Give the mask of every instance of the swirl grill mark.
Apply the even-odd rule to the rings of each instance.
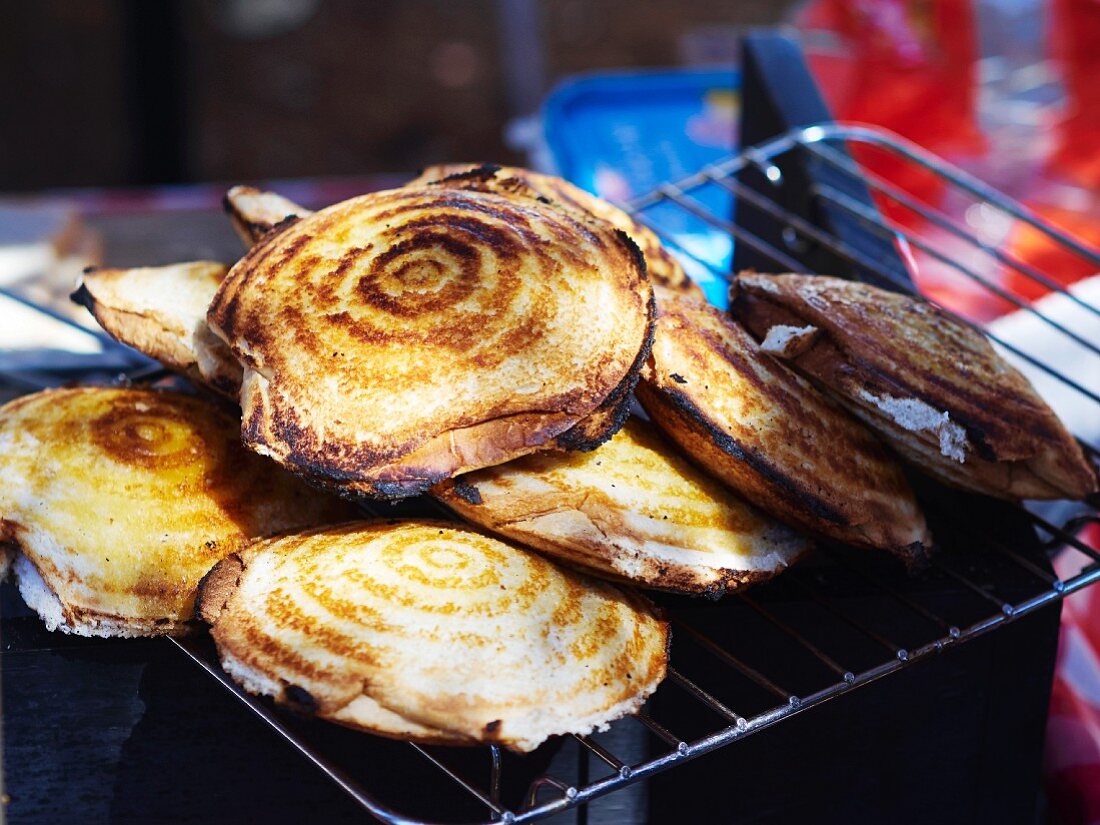
[[[236,593],[218,617],[213,632],[219,647],[281,682],[297,685],[317,699],[317,712],[354,726],[356,718],[345,711],[360,693],[402,718],[464,737],[516,743],[516,729],[533,723],[538,731],[529,748],[551,733],[572,731],[576,720],[649,694],[664,673],[668,629],[651,614],[649,606],[604,584],[581,578],[485,536],[431,521],[388,524],[367,522],[265,543],[250,550]],[[522,584],[536,588],[538,597],[527,605],[513,606],[509,601]],[[347,602],[371,606],[362,622]],[[396,588],[402,598],[392,600],[389,589]],[[454,576],[465,581],[453,591]],[[379,721],[368,715],[366,727]],[[511,676],[497,679],[498,669]]]
[[[356,290],[367,303],[393,315],[416,317],[426,312],[438,312],[454,305],[471,295],[479,287],[482,252],[443,232],[423,232],[399,242],[373,260],[368,271],[356,284]]]
[[[419,216],[410,218],[397,227],[388,229],[384,235],[392,240],[394,236],[409,234],[415,235],[421,232],[460,231],[471,236],[473,240],[495,250],[501,250],[506,254],[517,254],[525,249],[536,247],[542,242],[540,236],[531,229],[527,217],[518,209],[491,208],[487,209],[456,209],[455,213],[444,212],[424,215],[422,209],[415,210]],[[488,215],[500,222],[495,224],[484,219]]]
[[[179,408],[163,403],[153,395],[135,397],[119,396],[113,398],[106,411],[95,417],[88,425],[93,442],[116,461],[149,469],[179,468],[195,462],[199,456],[215,446],[208,441],[208,436],[194,428],[188,418]]]
[[[497,198],[493,200],[475,199],[448,194],[425,198],[423,192],[412,190],[401,191],[397,199],[410,201],[379,213],[377,217],[381,222],[394,221],[409,213],[437,216],[446,215],[451,210],[459,214],[472,213],[513,229],[529,244],[537,243],[540,236],[532,226],[529,213],[521,204]],[[400,225],[408,225],[411,221],[401,220]]]
[[[702,292],[688,277],[674,257],[670,255],[654,232],[614,205],[587,192],[562,179],[520,168],[485,165],[478,167],[456,164],[445,164],[431,167],[421,173],[409,186],[473,188],[489,191],[496,191],[526,188],[529,195],[546,203],[555,202],[559,205],[597,218],[626,233],[640,248],[647,262],[653,281],[683,294],[703,299]]]
[[[607,643],[607,638],[619,635],[623,630],[618,622],[621,612],[620,606],[614,602],[603,600],[596,609],[595,616],[590,619],[591,625],[595,628],[595,632],[579,635],[574,639],[569,649],[570,654],[578,661],[586,661],[592,659]],[[629,644],[615,661],[614,668],[629,663]]]
[[[304,593],[331,616],[350,619],[367,626],[384,626],[383,613],[376,607],[368,604],[361,600],[354,600],[339,596],[331,586],[327,586],[320,575],[315,578],[303,579],[299,585]]]
[[[360,637],[351,636],[336,629],[336,623],[323,621],[324,618],[348,619],[352,618],[369,617],[369,612],[357,610],[350,614],[330,611],[327,616],[318,616],[316,611],[307,609],[314,606],[304,602],[299,596],[281,588],[275,588],[267,597],[264,603],[264,611],[280,626],[303,636],[313,638],[324,645],[326,649],[341,656],[362,661],[383,662],[384,650]],[[319,600],[316,604],[327,608],[334,603],[328,599],[328,605]]]
[[[209,568],[251,538],[349,516],[349,511],[337,503],[311,494],[301,483],[244,449],[239,442],[240,423],[206,400],[173,392],[138,389],[81,388],[40,393],[22,400],[22,414],[0,425],[35,438],[34,464],[25,475],[38,503],[29,511],[0,492],[0,511],[51,537],[53,565],[41,557],[31,559],[58,596],[74,624],[93,615],[114,618],[143,633],[179,633],[191,616],[196,587]],[[0,475],[11,466],[9,450],[0,449]]]
[[[332,668],[319,664],[305,651],[297,651],[287,645],[276,642],[260,624],[254,620],[244,622],[236,629],[242,638],[242,658],[249,661],[255,666],[262,666],[265,659],[277,660],[284,666],[292,667],[300,680],[302,675],[311,680],[320,681],[331,679],[333,675]],[[217,628],[213,637],[218,640]]]
[[[607,226],[533,199],[490,192],[401,190],[356,198],[308,217],[257,247],[230,274],[210,311],[212,329],[227,340],[237,356],[266,380],[245,382],[246,442],[312,478],[347,479],[369,493],[383,495],[382,483],[413,484],[408,478],[421,472],[431,482],[452,473],[445,465],[529,452],[561,435],[632,383],[640,349],[649,340],[648,289],[638,263]],[[463,441],[444,442],[447,435],[468,428]],[[387,467],[402,455],[410,458],[392,471]],[[609,433],[620,423],[607,418]]]
[[[353,267],[363,258],[370,255],[374,248],[373,242],[360,245],[351,245],[345,253],[341,255],[334,270],[327,276],[323,276],[316,282],[307,282],[319,309],[327,310],[337,306],[341,299],[341,287]],[[302,266],[306,272],[318,270],[325,265],[324,259],[319,256],[310,256],[315,259],[307,266]]]
[[[542,271],[553,277],[561,265],[537,248],[531,251],[518,242],[514,232],[463,218],[444,217],[421,220],[385,233],[393,237],[420,226],[420,232],[396,241],[384,252],[371,258],[355,249],[344,255],[334,275],[350,283],[361,301],[354,311],[347,308],[325,316],[358,342],[379,345],[395,343],[437,347],[468,355],[479,367],[488,369],[499,365],[504,359],[537,345],[547,331],[545,316],[535,313],[526,325],[494,330],[492,318],[511,314],[524,286],[517,260],[532,252],[543,262]],[[334,305],[336,292],[327,285],[322,304]],[[366,306],[386,314],[384,322],[361,310]],[[438,325],[419,323],[424,316],[440,319]]]

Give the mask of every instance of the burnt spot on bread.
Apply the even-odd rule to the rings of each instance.
[[[688,383],[686,378],[679,374],[674,372],[670,373],[670,378],[677,383],[682,385]]]
[[[592,451],[614,436],[624,425],[630,413],[630,395],[638,384],[642,368],[649,359],[652,349],[656,326],[657,308],[654,295],[650,290],[647,302],[647,325],[642,345],[630,367],[617,386],[589,419],[600,427],[594,431],[584,425],[584,420],[556,439],[555,443],[564,449],[583,452]]]
[[[295,214],[289,214],[267,228],[266,234],[278,234],[292,226],[300,220],[299,216]],[[258,227],[264,227],[264,224],[253,224]],[[302,236],[308,239],[310,236]]]
[[[456,495],[463,500],[472,505],[481,505],[483,502],[480,492],[477,487],[462,478],[456,478],[453,484],[453,490]]]
[[[440,179],[432,182],[432,185],[438,185],[466,181],[477,181],[484,182],[493,178],[500,171],[502,167],[496,164],[488,163],[483,163],[470,169],[452,173],[447,175]]]
[[[84,307],[94,314],[95,300],[85,284],[81,283],[69,296],[70,301],[75,304]],[[89,268],[84,270],[84,274],[89,274],[94,271],[94,268]]]
[[[20,523],[8,518],[0,518],[0,546],[9,545],[15,549],[19,549],[19,536],[24,528]]]
[[[848,526],[850,522],[846,516],[813,493],[807,486],[779,470],[759,451],[748,447],[734,438],[697,406],[691,398],[682,391],[669,387],[664,388],[648,387],[654,395],[670,407],[670,411],[686,425],[730,457],[745,464],[785,502],[797,511],[803,510],[820,520],[841,526]]]
[[[286,703],[294,709],[304,713],[315,714],[319,708],[319,704],[313,695],[308,691],[300,686],[293,684],[288,684],[284,687],[283,694],[283,698]]]
[[[495,737],[500,731],[502,724],[502,720],[498,719],[488,722],[484,727],[484,731],[486,735]]]
[[[910,573],[916,573],[926,570],[931,564],[931,549],[921,542],[913,542],[903,547],[893,549],[893,553],[901,559]]]
[[[418,478],[394,481],[388,480],[373,480],[369,482],[370,486],[369,491],[363,490],[372,498],[395,501],[426,493],[430,488],[443,479],[443,475],[438,473],[437,477]]]
[[[238,587],[245,568],[244,562],[238,554],[232,554],[215,565],[199,582],[196,593],[195,606],[197,617],[212,626],[217,622],[229,599]]]
[[[621,229],[615,227],[614,232],[619,241],[627,250],[635,262],[639,270],[642,281],[648,280],[648,266],[646,258],[643,252],[639,246],[631,236]]]

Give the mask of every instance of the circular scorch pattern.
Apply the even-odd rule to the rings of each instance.
[[[214,636],[223,654],[313,696],[322,715],[335,716],[361,693],[405,718],[467,739],[524,738],[531,729],[570,730],[571,720],[584,720],[630,703],[657,684],[664,671],[666,630],[645,602],[612,586],[563,571],[541,558],[474,531],[444,522],[378,522],[356,524],[263,542],[250,553],[238,587],[214,625]]]
[[[193,415],[200,405],[182,396],[162,396],[156,393],[123,391],[103,395],[101,402],[102,410],[90,417],[88,424],[91,441],[114,461],[151,470],[177,468],[196,463],[197,457],[219,448],[225,450],[226,440],[224,431],[218,439],[211,427],[195,426],[203,417]],[[214,411],[204,409],[206,416]]]
[[[640,248],[646,261],[650,278],[653,282],[686,295],[703,298],[702,292],[686,274],[675,258],[665,249],[656,233],[623,210],[561,178],[516,167],[499,167],[492,165],[462,164],[441,164],[426,168],[409,186],[439,185],[460,186],[490,179],[505,183],[509,180],[516,180],[530,188],[532,195],[547,198],[570,208],[582,210],[627,233]]]
[[[133,491],[172,499],[173,506],[159,515],[161,521],[186,524],[199,513],[209,513],[212,507],[220,508],[238,529],[262,535],[271,531],[259,522],[269,514],[254,514],[271,494],[306,497],[292,478],[281,474],[273,476],[265,462],[240,446],[236,421],[215,405],[187,394],[140,389],[100,389],[68,400],[73,407],[71,420],[86,428],[86,434],[76,434],[70,448],[83,451],[93,463],[102,456],[127,468],[126,476],[119,476],[120,485]]]
[[[311,217],[307,227],[286,246],[262,247],[249,266],[271,280],[288,267],[298,289],[282,312],[287,323],[295,323],[293,337],[300,349],[339,357],[340,347],[356,343],[378,348],[412,345],[444,350],[452,357],[485,370],[528,349],[537,349],[548,330],[545,321],[578,311],[562,306],[570,297],[559,290],[563,266],[592,269],[621,265],[629,256],[610,234],[597,232],[564,211],[483,192],[421,191],[397,190],[347,201]],[[260,328],[246,329],[248,338],[266,338]],[[307,311],[314,313],[312,324],[300,323]],[[238,317],[231,305],[228,326]]]
[[[231,270],[214,300],[207,319],[246,367],[241,398],[245,444],[310,477],[383,497],[409,496],[459,471],[498,462],[539,449],[609,404],[609,412],[577,437],[595,442],[617,426],[612,403],[622,406],[650,340],[652,296],[639,251],[624,234],[575,210],[563,209],[525,192],[414,188],[372,193],[331,206],[268,236]]]
[[[241,447],[238,422],[214,404],[184,393],[136,388],[87,387],[46,391],[18,399],[0,409],[0,511],[21,549],[67,612],[66,629],[85,628],[87,615],[106,617],[135,633],[183,632],[192,617],[195,587],[210,567],[249,540],[279,532],[349,518],[356,510],[313,492],[289,474]]]

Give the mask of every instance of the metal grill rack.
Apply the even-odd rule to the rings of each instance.
[[[172,641],[377,819],[391,823],[439,821],[532,822],[580,805],[744,739],[846,693],[995,630],[1100,580],[1100,554],[1074,535],[1083,524],[1100,520],[1096,510],[1083,507],[1057,519],[1014,507],[1018,522],[1029,525],[1039,541],[1021,544],[1009,529],[999,531],[934,494],[924,504],[941,545],[929,568],[914,582],[892,558],[826,544],[811,562],[783,574],[773,582],[715,604],[676,597],[658,597],[672,620],[674,641],[669,676],[642,713],[613,726],[642,726],[650,752],[640,759],[614,753],[607,734],[574,738],[594,769],[576,782],[542,772],[539,753],[519,759],[494,747],[474,751],[383,742],[387,756],[370,767],[338,761],[316,743],[317,728],[263,700],[245,695],[222,673],[206,636]],[[980,239],[971,229],[881,176],[863,173],[846,150],[859,145],[921,170],[961,197],[1028,224],[1067,252],[1100,267],[1100,255],[967,174],[894,135],[864,127],[830,124],[797,130],[651,193],[627,207],[674,248],[723,279],[729,272],[689,251],[668,220],[675,212],[719,230],[768,259],[781,271],[805,271],[796,252],[813,243],[850,264],[857,275],[898,289],[913,290],[905,275],[784,206],[783,160],[795,154],[869,188],[876,196],[921,217],[924,225],[986,257],[991,267],[1007,268],[1062,293],[1054,280]],[[926,236],[880,214],[839,186],[824,184],[810,194],[890,244],[904,243],[1039,317],[1056,335],[1067,336],[1095,355],[1100,351],[1084,334],[1017,301],[984,270],[961,262]],[[734,196],[738,210],[753,210],[782,225],[781,247],[746,230],[742,222],[708,208],[702,193],[716,188]],[[398,811],[386,798],[383,762],[392,758],[423,792],[414,808]],[[1073,375],[1064,375],[1034,353],[1000,340],[1000,345],[1100,407],[1100,397]],[[946,609],[928,594],[937,582],[950,582],[968,592],[972,603]],[[1050,551],[1063,545],[1079,559],[1072,574],[1060,579],[1046,562]],[[738,642],[746,636],[765,637],[773,654],[764,661]],[[11,379],[27,389],[57,382],[56,376],[10,374]],[[843,595],[856,592],[890,608],[868,612]],[[149,380],[158,376],[145,365],[129,372],[130,380]],[[1099,321],[1100,310],[1064,293]],[[746,172],[768,183],[764,187],[745,184]],[[998,590],[989,585],[989,570],[997,570]],[[1082,444],[1095,464],[1097,446]],[[800,598],[798,611],[790,611],[791,596]]]

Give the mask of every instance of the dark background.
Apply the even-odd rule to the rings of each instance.
[[[782,21],[794,4],[788,0],[423,0],[88,0],[5,4],[0,17],[0,192],[56,187],[133,185],[406,171],[441,160],[487,159],[520,162],[525,155],[505,141],[507,123],[533,112],[554,83],[567,75],[592,70],[732,62],[739,28]]]

